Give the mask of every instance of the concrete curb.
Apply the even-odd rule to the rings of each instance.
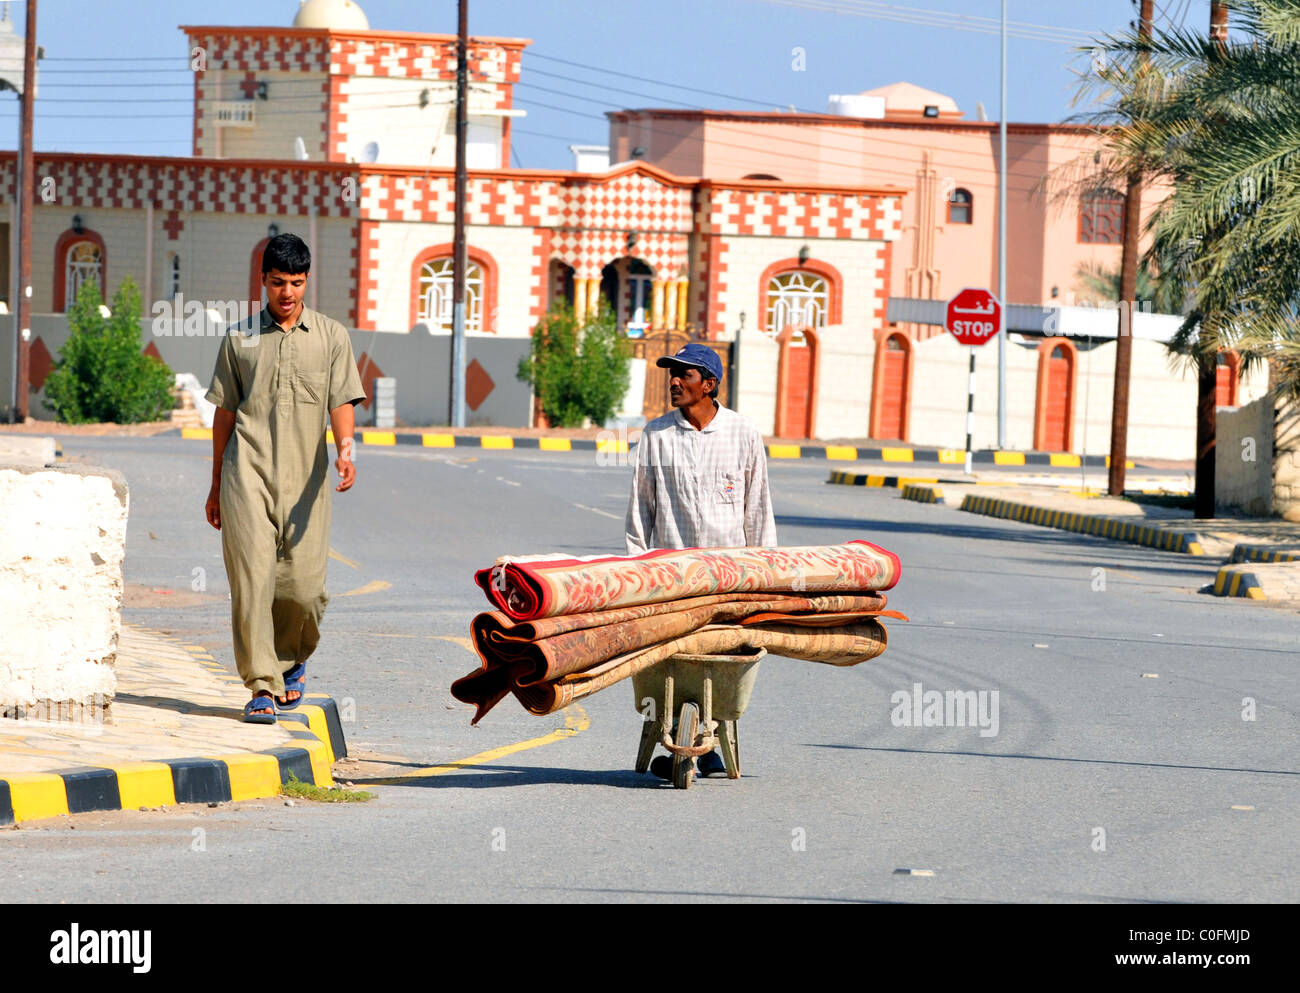
[[[1229,564],[1245,562],[1257,562],[1274,563],[1294,561],[1300,561],[1300,552],[1291,548],[1279,548],[1275,546],[1240,543],[1235,545],[1229,559]]]
[[[1268,599],[1259,580],[1254,573],[1241,567],[1229,565],[1221,568],[1217,573],[1212,592],[1217,596],[1244,597],[1252,599],[1263,600]]]
[[[959,510],[1122,541],[1160,549],[1194,555],[1203,555],[1203,540],[1197,532],[1167,529],[1122,518],[1075,513],[968,493],[964,498]]]
[[[901,499],[927,503],[945,503],[942,491],[938,486],[924,485],[910,483],[902,488]]]
[[[832,470],[827,483],[841,485],[877,487],[902,488],[914,484],[938,483],[938,479],[878,475],[868,474],[857,474]]]
[[[383,446],[407,445],[432,448],[515,449],[565,452],[578,451],[595,451],[605,453],[626,453],[629,448],[627,438],[587,439],[520,437],[505,435],[458,435],[430,432],[421,434],[359,429],[354,439],[360,444]],[[952,449],[916,449],[909,447],[882,447],[828,446],[772,443],[766,446],[770,459],[821,459],[831,461],[874,461],[955,465],[964,465],[964,451]],[[982,465],[1009,466],[1042,466],[1080,468],[1083,464],[1083,456],[1069,454],[1034,452],[1009,452],[986,450],[973,453],[973,462]],[[182,428],[179,436],[189,440],[211,440],[211,428]],[[1109,456],[1087,456],[1087,467],[1103,468],[1109,465]],[[1127,461],[1127,468],[1135,468],[1135,463]]]
[[[15,774],[0,777],[0,826],[67,814],[188,803],[226,802],[276,796],[292,774],[302,782],[324,787],[333,785],[331,765],[347,754],[336,701],[322,694],[308,694],[299,708],[278,714],[280,724],[302,725],[289,732],[296,745],[213,757],[200,757],[124,763],[112,766],[76,767],[58,772]]]

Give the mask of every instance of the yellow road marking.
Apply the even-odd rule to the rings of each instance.
[[[1024,465],[1026,460],[1023,452],[994,451],[994,461],[996,465]]]
[[[212,436],[212,429],[207,428],[186,427],[182,429],[182,438],[192,440],[211,440]]]
[[[539,439],[539,449],[543,451],[571,451],[572,447],[571,440],[567,438],[543,437]]]
[[[479,441],[482,449],[513,449],[514,445],[514,438],[506,436],[482,436]]]
[[[331,547],[329,550],[329,558],[336,560],[356,570],[360,570],[359,564],[353,560],[343,556]]]
[[[484,764],[515,753],[570,738],[590,728],[590,719],[579,705],[572,704],[562,712],[565,716],[565,726],[546,735],[482,752],[461,760],[410,771],[393,778],[369,781],[366,785],[396,784],[406,779],[432,777]]]
[[[893,462],[891,461],[912,462],[914,459],[913,452],[910,448],[892,447],[886,447],[881,449],[881,457],[882,461]]]
[[[827,446],[825,450],[827,460],[839,460],[856,461],[858,448],[850,446]]]
[[[960,450],[942,449],[938,452],[940,464],[964,464],[964,451]]]
[[[338,595],[343,596],[349,596],[360,595],[377,592],[391,588],[392,584],[390,582],[382,580],[374,580],[360,587]]]
[[[801,458],[801,446],[797,445],[779,444],[773,444],[768,447],[769,454],[769,458]]]
[[[470,638],[461,636],[430,636],[436,640],[444,640],[458,644],[470,651],[474,651],[474,647]]]
[[[455,448],[455,436],[448,434],[424,434],[422,442],[424,447],[450,448]]]
[[[396,444],[395,436],[395,432],[375,431],[361,431],[361,439],[363,444],[387,445],[391,446]]]

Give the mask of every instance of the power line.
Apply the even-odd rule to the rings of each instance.
[[[828,152],[822,142],[783,137],[776,140],[786,147],[801,145],[814,150],[821,162],[864,172],[868,169],[877,174],[884,173],[903,177],[905,183],[910,186],[921,163],[915,158],[873,151],[869,162],[850,152],[850,160],[839,160]],[[530,52],[530,56],[576,67],[588,71],[634,79],[653,85],[702,93],[765,106],[771,103],[655,79]],[[603,90],[611,90],[668,102],[693,109],[702,109],[683,102],[634,90],[612,87],[606,83],[537,70],[529,71],[585,86],[599,86]],[[65,119],[83,120],[110,117],[135,120],[144,119],[169,120],[190,119],[191,115],[143,114],[105,115],[43,114],[42,119],[52,120]],[[731,148],[746,152],[753,151],[753,135],[711,120],[709,126],[711,130],[726,132],[730,131],[750,140],[743,144],[715,140],[710,143],[715,147]],[[980,174],[996,175],[996,168],[970,165],[961,168],[961,185],[992,189],[995,184],[969,178]],[[599,121],[608,127],[608,119],[603,115],[593,114],[532,100],[525,95],[522,102],[543,108]],[[607,101],[534,84],[521,82],[517,85],[525,90],[532,89],[586,102],[607,105]],[[872,143],[893,145],[903,149],[929,150],[933,147],[927,143],[885,138],[878,134],[872,136]],[[352,106],[359,111],[408,108],[411,103],[363,105],[354,100]],[[1018,192],[1032,192],[1038,188],[1042,175],[1023,171],[1020,177],[1034,180],[1031,186],[1012,186]],[[277,104],[299,100],[318,105],[320,100],[319,91],[307,96],[276,97]],[[275,82],[277,89],[301,85],[317,89],[319,81],[280,80]],[[515,128],[516,133],[563,141],[584,141]],[[280,111],[260,110],[261,117],[302,116],[298,110]],[[810,155],[802,152],[772,151],[777,155],[806,163]],[[641,128],[649,133],[681,138],[680,132],[649,127],[641,123]],[[944,155],[986,158],[982,153],[949,150]],[[907,169],[882,167],[880,159],[888,159],[906,164]],[[53,102],[92,102],[65,98],[45,98]],[[139,102],[168,102],[152,99],[137,101],[119,101],[124,103]],[[151,85],[190,86],[189,82]],[[74,86],[88,86],[94,84],[62,84]],[[169,102],[190,102],[188,98]],[[435,77],[426,81],[443,82]],[[216,98],[204,98],[209,102]]]
[[[982,18],[939,11],[924,11],[884,4],[873,4],[843,0],[760,0],[771,4],[939,28],[994,35],[1000,34],[1000,20],[989,18]],[[1093,42],[1093,35],[1086,31],[1008,21],[1008,36],[1029,40],[1071,45],[1085,45]]]

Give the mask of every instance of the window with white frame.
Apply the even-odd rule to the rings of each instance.
[[[802,329],[825,327],[827,318],[828,286],[825,278],[807,271],[793,271],[778,274],[770,279],[767,291],[767,311],[764,329],[767,334],[775,336],[787,327],[793,326],[795,330],[794,340],[802,340]]]
[[[68,248],[66,256],[66,285],[65,309],[70,308],[84,282],[93,280],[103,291],[102,280],[102,256],[99,246],[89,241],[76,242]]]
[[[453,310],[453,260],[449,257],[428,260],[421,267],[418,288],[417,320],[428,325],[432,332],[452,332]],[[482,269],[475,263],[469,262],[466,268],[465,291],[465,328],[467,332],[479,332],[482,327]]]

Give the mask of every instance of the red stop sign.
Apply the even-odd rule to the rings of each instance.
[[[948,302],[945,317],[945,327],[961,344],[974,346],[984,344],[997,334],[1001,326],[1001,306],[995,295],[986,289],[967,288],[962,290]]]

